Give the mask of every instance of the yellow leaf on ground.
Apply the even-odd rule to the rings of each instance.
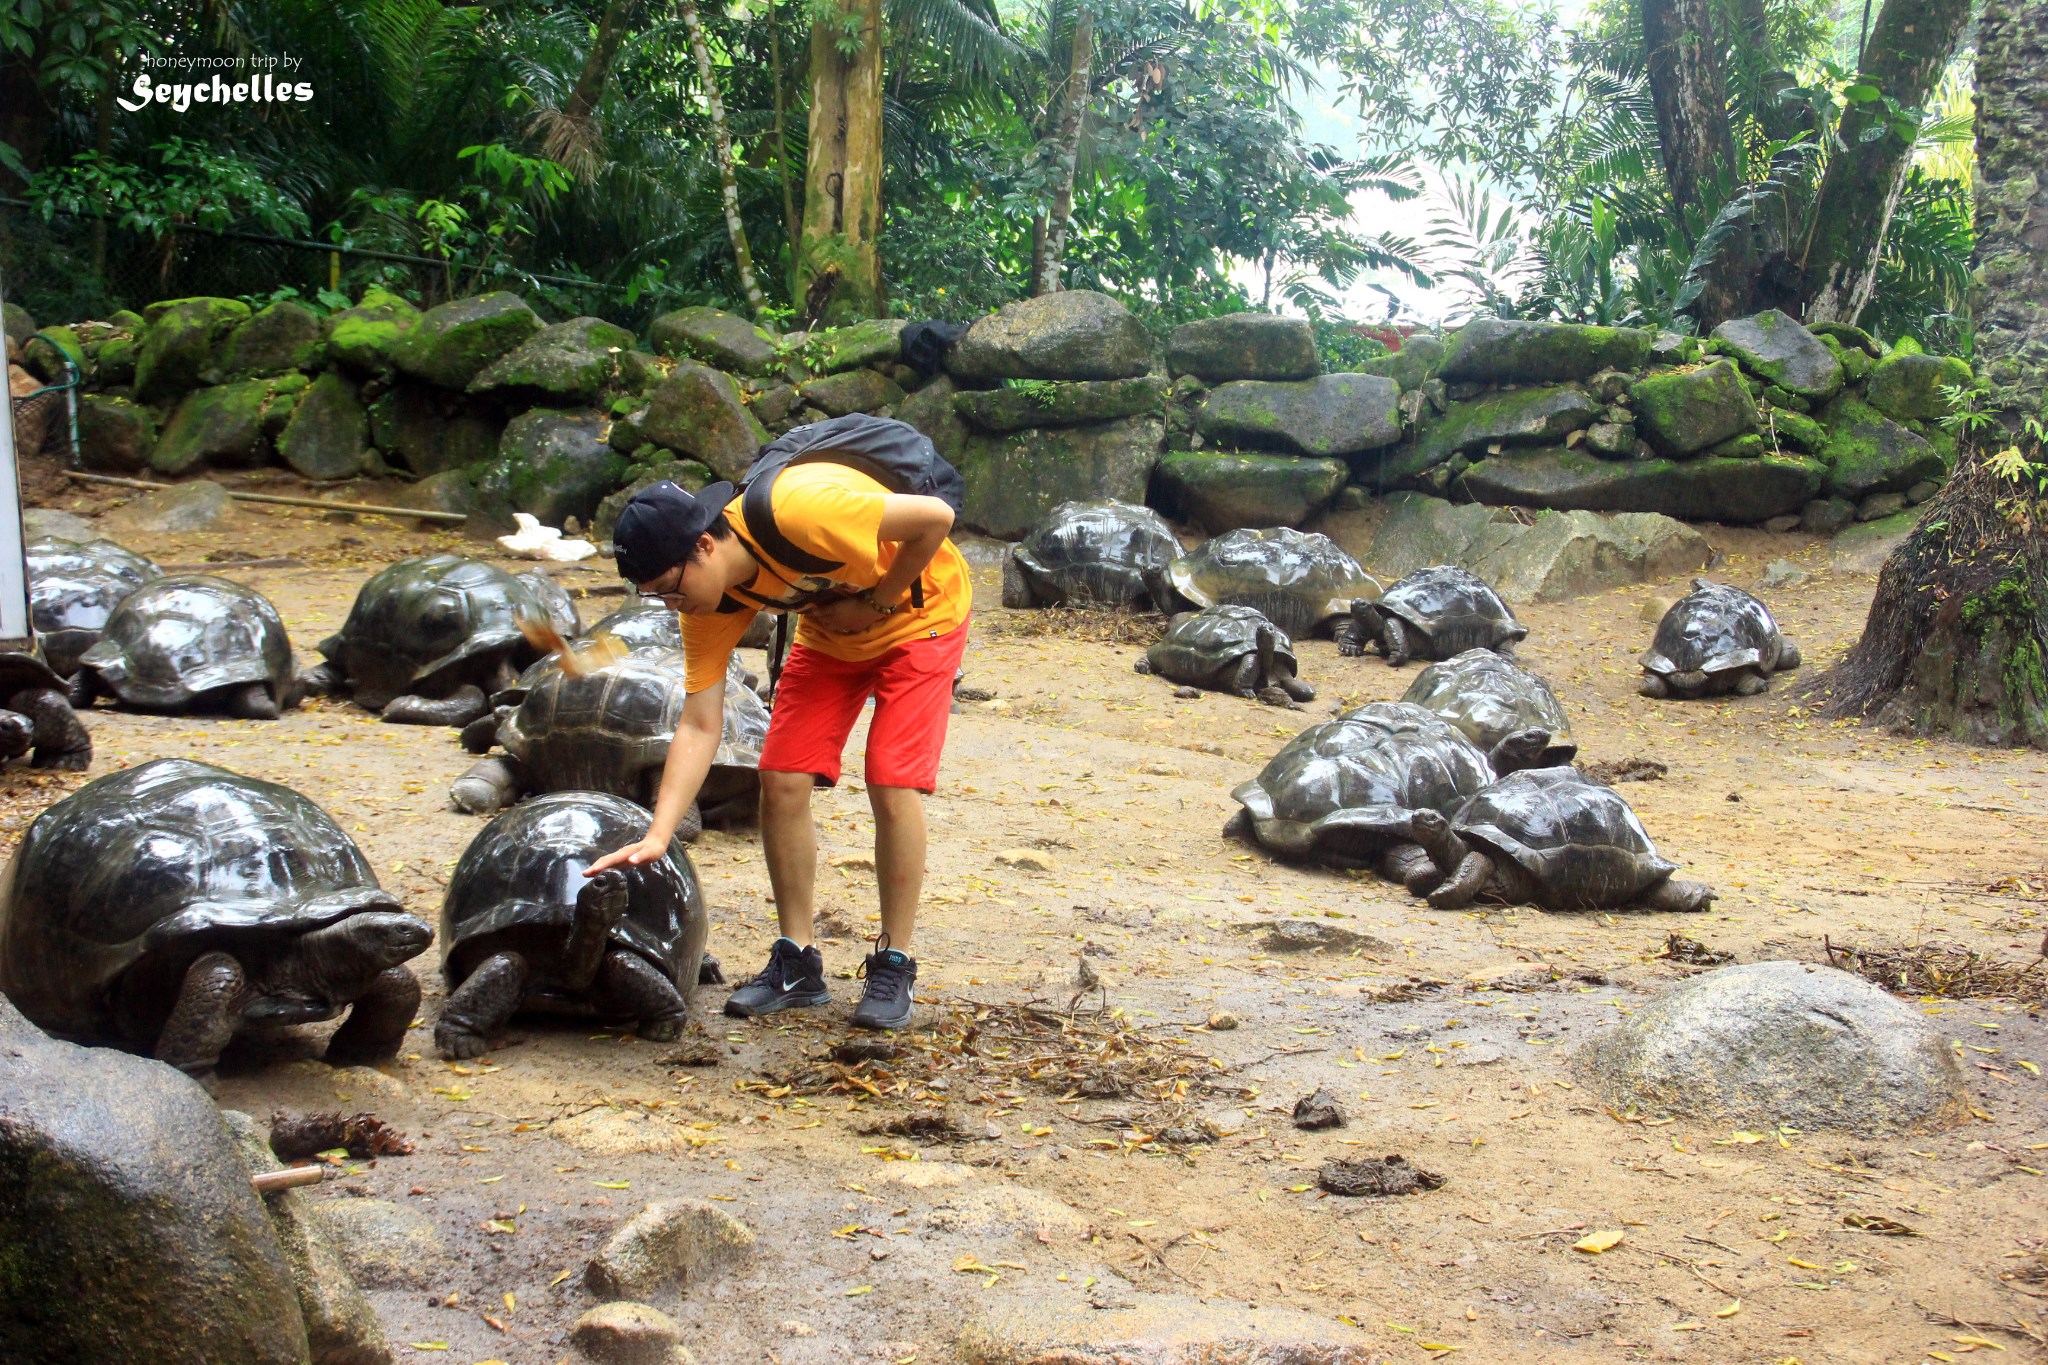
[[[1590,1254],[1600,1254],[1621,1243],[1624,1235],[1620,1229],[1592,1232],[1574,1244],[1574,1250]]]
[[[844,1295],[848,1297],[854,1297],[869,1294],[875,1290],[873,1285],[861,1285],[848,1289]]]
[[[1724,1307],[1716,1311],[1715,1317],[1726,1318],[1734,1316],[1742,1310],[1741,1300],[1737,1299],[1732,1301]]]

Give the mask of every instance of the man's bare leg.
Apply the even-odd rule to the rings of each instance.
[[[927,827],[922,793],[914,788],[869,786],[870,803],[876,822],[876,860],[882,929],[890,947],[909,954],[921,892],[927,851]]]
[[[812,945],[817,853],[817,836],[810,807],[815,778],[806,773],[761,771],[760,815],[764,856],[775,901],[780,934],[803,948]]]

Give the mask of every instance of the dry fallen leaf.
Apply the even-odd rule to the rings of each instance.
[[[1590,1254],[1604,1253],[1622,1242],[1624,1235],[1620,1229],[1592,1232],[1572,1245],[1574,1250]]]

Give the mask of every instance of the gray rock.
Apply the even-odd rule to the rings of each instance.
[[[1457,482],[1468,496],[1491,505],[1654,512],[1686,520],[1754,524],[1801,507],[1819,492],[1827,469],[1816,460],[1785,456],[1732,459],[1705,456],[1681,461],[1655,459],[1614,462],[1567,450],[1544,450],[1492,457],[1470,467]]]
[[[397,492],[389,499],[393,506],[423,510],[461,513],[475,518],[486,511],[471,474],[464,469],[450,469],[425,477]],[[480,525],[464,528],[482,533],[487,527]]]
[[[960,470],[967,486],[962,526],[1004,539],[1019,539],[1062,502],[1114,500],[1142,504],[1164,435],[1160,418],[1135,417],[1081,427],[1031,428],[1002,435],[967,435],[950,459]]]
[[[294,1189],[274,1192],[263,1197],[295,1288],[310,1347],[312,1365],[391,1365],[392,1350],[375,1313],[324,1230],[314,1222],[309,1211],[314,1201],[307,1191]],[[248,1169],[257,1173],[283,1169],[251,1116],[232,1110],[221,1113],[236,1147]]]
[[[1778,559],[1770,562],[1759,582],[1759,588],[1766,590],[1796,586],[1809,580],[1811,574],[1788,560]]]
[[[1067,290],[1013,303],[977,321],[947,357],[947,370],[958,378],[986,382],[1009,378],[1073,380],[1099,380],[1135,377],[1148,371],[1152,344],[1141,323],[1118,301],[1092,290]]]
[[[879,367],[892,364],[901,356],[900,337],[903,324],[899,319],[866,319],[841,327],[812,332],[804,349],[804,358],[818,374],[831,374],[867,366]]]
[[[693,493],[714,481],[716,476],[708,467],[695,460],[659,460],[651,465],[636,465],[629,471],[633,481],[606,496],[599,504],[589,526],[591,537],[600,542],[608,540],[625,505],[634,495],[660,482],[671,481]]]
[[[1217,386],[1205,397],[1197,416],[1197,429],[1208,439],[1324,457],[1350,455],[1386,446],[1400,438],[1399,385],[1383,376],[1360,374],[1332,374],[1300,382],[1234,381]]]
[[[1445,380],[1505,384],[1558,382],[1585,378],[1605,369],[1637,370],[1647,362],[1653,338],[1649,332],[1638,329],[1552,323],[1482,319],[1466,325],[1451,342],[1451,353],[1437,373]]]
[[[1918,434],[1882,415],[1872,406],[1846,393],[1826,409],[1821,417],[1830,434],[1818,457],[1830,467],[1825,492],[1856,501],[1873,492],[1902,492],[1919,482],[1943,477],[1947,465],[1938,449]]]
[[[1196,523],[1212,534],[1245,527],[1296,526],[1332,501],[1349,476],[1348,467],[1340,460],[1283,455],[1213,452],[1177,452],[1162,456],[1155,468],[1152,484],[1153,503],[1170,516]]]
[[[55,509],[41,508],[24,508],[22,514],[24,540],[32,540],[47,536],[84,543],[100,537],[100,533],[93,522],[81,516]]]
[[[1637,382],[1630,391],[1640,428],[1659,452],[1670,457],[1684,457],[1756,428],[1757,422],[1755,403],[1734,362],[1721,360],[1694,370],[1656,372]]]
[[[134,398],[141,403],[158,403],[185,393],[203,382],[215,382],[221,377],[216,364],[217,351],[233,330],[252,316],[247,305],[233,299],[196,297],[151,304],[146,312],[149,324],[137,341]]]
[[[1831,535],[1854,522],[1855,504],[1842,497],[1817,498],[1803,507],[1800,519],[1800,529],[1812,534]]]
[[[1843,367],[1832,351],[1817,337],[1790,316],[1773,308],[1751,317],[1731,320],[1716,327],[1711,338],[1739,359],[1745,370],[1791,393],[1813,400],[1829,400],[1841,389],[1844,379]]]
[[[325,321],[311,309],[287,299],[263,308],[237,327],[227,340],[220,368],[227,377],[263,377],[298,370],[315,373],[326,362]]]
[[[469,393],[510,391],[544,395],[545,400],[565,404],[590,403],[620,376],[623,357],[632,354],[636,340],[631,332],[594,317],[579,317],[544,327],[483,368],[467,386]]]
[[[1106,381],[1038,382],[1019,387],[955,392],[952,400],[954,412],[977,431],[1003,433],[1033,427],[1071,426],[1162,412],[1167,382],[1157,376],[1145,376],[1133,379]]]
[[[211,481],[195,480],[143,494],[108,516],[108,520],[125,532],[133,531],[179,533],[212,529],[233,518],[234,506],[225,488]]]
[[[495,456],[504,427],[503,419],[488,410],[490,406],[429,385],[400,381],[378,397],[368,407],[370,442],[388,462],[400,465],[422,478],[487,462]]]
[[[1965,1116],[1969,1097],[1948,1044],[1920,1012],[1851,973],[1812,964],[1774,961],[1719,968],[1670,987],[1619,1025],[1592,1039],[1574,1058],[1579,1073],[1616,1103],[1650,1114],[1683,1114],[1720,1123],[1842,1130],[1865,1135],[1942,1127]]]
[[[367,415],[357,395],[356,385],[338,371],[330,371],[317,377],[297,402],[290,420],[277,442],[278,453],[291,468],[310,480],[338,480],[355,476],[365,471],[370,458]]]
[[[1523,528],[1511,513],[1474,503],[1456,503],[1414,492],[1398,492],[1386,497],[1387,513],[1361,561],[1393,581],[1417,569],[1442,563],[1469,567],[1516,537]]]
[[[933,441],[934,446],[944,458],[958,466],[959,457],[969,438],[968,427],[956,410],[956,399],[960,389],[949,375],[941,375],[898,404],[897,418],[918,430]]]
[[[810,381],[800,387],[799,393],[802,400],[835,417],[855,413],[869,413],[900,402],[905,398],[904,390],[889,378],[871,369],[858,368]]]
[[[1549,444],[1604,415],[1601,403],[1573,385],[1510,390],[1450,404],[1442,416],[1419,431],[1412,450],[1395,458],[1403,473],[1414,473],[1442,462],[1458,451],[1479,451],[1491,444]],[[1633,445],[1633,431],[1628,432],[1623,450]]]
[[[989,1311],[966,1322],[955,1347],[962,1365],[1227,1365],[1368,1365],[1388,1358],[1363,1332],[1335,1321],[1328,1315],[1274,1307],[1249,1307],[1223,1299],[1201,1300],[1179,1294],[1152,1294],[1121,1287],[1091,1300],[1046,1296],[1027,1298]]]
[[[767,389],[754,398],[751,407],[754,415],[765,427],[774,430],[799,406],[800,400],[796,387],[786,384],[778,384]],[[615,445],[617,427],[615,422]]]
[[[1712,549],[1701,534],[1670,518],[1655,514],[1627,513],[1606,517],[1587,511],[1548,512],[1497,548],[1467,565],[1510,603],[1553,602],[1698,570],[1712,559]]]
[[[1918,524],[1919,513],[1908,511],[1872,521],[1851,525],[1838,534],[1833,541],[1831,565],[1838,572],[1875,574],[1881,571],[1891,555],[1911,534]]]
[[[399,371],[451,390],[463,390],[488,366],[541,330],[544,324],[535,312],[514,293],[499,291],[443,303],[425,311],[411,327],[391,345],[390,356]]]
[[[1937,421],[1950,415],[1952,410],[1943,387],[1969,387],[1973,377],[1969,364],[1957,358],[1898,352],[1877,362],[1870,372],[1865,389],[1869,406],[1895,421]]]
[[[1359,364],[1359,372],[1392,378],[1404,393],[1420,390],[1434,378],[1450,350],[1440,338],[1426,334],[1417,334],[1406,339],[1400,349],[1365,360]]]
[[[1933,498],[1940,491],[1942,484],[1930,479],[1920,481],[1909,488],[1905,494],[1906,505],[1910,507],[1917,506]]]
[[[4,315],[4,333],[6,338],[20,344],[38,330],[33,316],[20,305],[9,302],[0,306],[0,315]]]
[[[704,1200],[682,1199],[651,1203],[618,1229],[586,1266],[585,1286],[602,1300],[640,1299],[696,1281],[747,1251],[755,1240],[751,1229],[715,1204]]]
[[[1769,519],[1763,523],[1764,529],[1775,534],[1788,533],[1800,527],[1801,515],[1793,513],[1786,513]]]
[[[730,376],[703,365],[686,362],[677,365],[668,378],[653,390],[641,427],[648,440],[708,465],[724,479],[738,480],[768,436],[745,402]]]
[[[0,1358],[21,1365],[201,1365],[222,1360],[244,1365],[306,1365],[307,1334],[289,1271],[271,1223],[212,1101],[196,1082],[166,1065],[109,1049],[89,1049],[47,1038],[0,999],[0,1248],[6,1248],[5,1293],[0,1296]]]
[[[760,378],[774,373],[782,361],[775,335],[735,315],[713,308],[700,306],[682,309],[657,317],[650,326],[650,339],[658,353],[700,360],[719,369]]]
[[[1611,422],[1598,422],[1587,428],[1586,443],[1587,449],[1594,454],[1607,459],[1624,459],[1630,456],[1638,439],[1633,424],[1623,425]]]
[[[673,1318],[648,1305],[629,1302],[613,1302],[600,1305],[582,1314],[570,1329],[571,1345],[597,1365],[690,1365],[693,1359],[682,1346],[682,1328]]]
[[[1171,333],[1165,357],[1171,374],[1191,374],[1209,383],[1236,380],[1301,380],[1314,377],[1321,370],[1313,330],[1307,319],[1246,312],[1183,323]]]
[[[78,415],[81,464],[88,470],[116,474],[132,474],[148,467],[157,437],[156,424],[149,410],[125,398],[89,393],[80,396]]]
[[[513,419],[504,430],[497,459],[476,478],[481,501],[534,516],[545,525],[560,528],[570,516],[589,523],[602,499],[622,483],[629,463],[606,442],[606,420],[602,413],[534,409]]]
[[[1650,351],[1649,360],[1653,364],[1668,365],[1684,363],[1696,353],[1698,345],[1697,339],[1667,329],[1656,332]]]
[[[410,1207],[383,1200],[345,1197],[313,1202],[308,1215],[340,1255],[356,1283],[368,1289],[425,1289],[435,1285],[449,1254],[432,1220]]]
[[[1905,508],[1905,495],[1898,493],[1873,493],[1864,497],[1857,505],[1856,520],[1861,523],[1874,522],[1897,514]]]

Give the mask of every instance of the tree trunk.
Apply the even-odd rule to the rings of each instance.
[[[29,54],[0,54],[0,139],[13,148],[31,174],[42,169],[46,143],[56,115],[36,75],[44,55],[39,40],[35,51]],[[12,182],[15,178],[0,171],[0,188],[18,194],[24,185]]]
[[[1640,0],[1640,13],[1660,154],[1677,221],[1684,229],[1688,210],[1709,221],[1729,192],[1741,181],[1741,166],[1727,112],[1726,86],[1710,0]],[[1696,307],[1702,332],[1740,311],[1755,272],[1753,248],[1738,243],[1721,254]]]
[[[1872,294],[1884,237],[1910,169],[1913,140],[1887,128],[1888,114],[1880,99],[1849,106],[1837,128],[1842,145],[1830,162],[1815,205],[1813,230],[1803,262],[1812,293],[1806,312],[1807,321],[1854,323]],[[1921,108],[1934,89],[1969,19],[1971,0],[1886,0],[1861,59],[1859,80],[1906,107]]]
[[[776,0],[769,0],[767,17],[769,30],[771,80],[772,84],[774,155],[781,195],[788,263],[793,266],[801,231],[801,222],[796,210],[788,167],[788,154],[785,122],[787,98]],[[795,289],[792,276],[789,280],[792,298],[801,296]]]
[[[822,276],[835,277],[824,319],[831,322],[877,314],[881,301],[878,241],[881,224],[882,152],[882,0],[830,0],[829,12],[813,15],[810,46],[811,99],[803,226],[797,268],[798,296],[808,298]],[[840,36],[859,45],[851,56],[841,55]]]
[[[584,183],[592,182],[604,165],[605,151],[602,130],[596,117],[617,51],[628,29],[639,0],[608,0],[594,39],[576,83],[564,107],[539,109],[528,127],[540,140],[543,152]]]
[[[1033,296],[1057,292],[1061,287],[1062,259],[1070,221],[1081,131],[1090,102],[1093,59],[1092,14],[1084,6],[1075,13],[1067,74],[1061,96],[1061,116],[1055,136],[1055,175],[1052,195],[1042,232],[1034,233]]]
[[[2048,162],[2048,7],[2037,0],[1987,0],[1978,35],[1976,265],[1982,284],[1975,317],[1978,367],[1993,424],[1964,441],[1960,468],[1883,570],[1863,636],[1842,661],[1817,680],[1831,714],[1869,717],[1918,734],[1945,734],[1966,742],[2048,748],[2048,533],[2039,483],[1994,468],[1993,456],[2015,448],[2038,469],[2047,457],[2040,430],[2048,379],[2048,186],[2039,173]]]
[[[767,306],[755,275],[752,254],[740,215],[736,176],[730,136],[720,92],[694,0],[679,0],[679,11],[695,61],[711,127],[720,176],[722,208],[737,267],[742,292],[753,315],[758,319]]]

